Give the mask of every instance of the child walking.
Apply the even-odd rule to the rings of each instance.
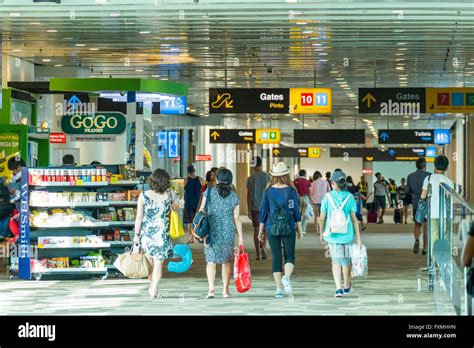
[[[352,246],[354,239],[360,249],[361,245],[361,240],[358,221],[356,216],[357,208],[355,200],[353,196],[347,189],[347,179],[346,174],[341,171],[335,171],[331,178],[331,183],[333,190],[326,195],[321,204],[321,213],[319,221],[321,234],[320,239],[322,243],[327,242],[332,261],[332,270],[336,288],[335,298],[340,298],[352,291],[351,277],[351,254]],[[342,273],[343,282],[340,278]]]

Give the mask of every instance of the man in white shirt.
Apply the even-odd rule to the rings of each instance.
[[[435,173],[425,178],[423,185],[421,196],[421,200],[427,198],[428,189],[428,185],[431,184],[430,218],[430,224],[431,222],[430,231],[431,229],[430,235],[431,239],[430,244],[431,252],[433,252],[433,246],[436,240],[438,240],[440,232],[439,223],[440,218],[439,214],[440,204],[440,184],[444,183],[453,188],[453,183],[445,174],[446,171],[449,165],[449,159],[445,156],[441,155],[436,157],[434,163],[435,169]]]

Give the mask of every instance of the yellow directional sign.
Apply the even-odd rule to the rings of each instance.
[[[210,136],[215,142],[220,136],[220,134],[216,131],[215,131],[211,133]]]
[[[474,112],[474,88],[426,88],[426,113],[470,113]]]
[[[320,147],[309,147],[308,150],[308,157],[311,158],[320,158],[321,154],[321,150]]]
[[[281,139],[280,129],[257,129],[256,132],[256,143],[259,144],[279,144]]]
[[[330,114],[332,111],[332,88],[290,88],[290,114]]]
[[[371,102],[375,102],[376,100],[376,99],[372,94],[368,93],[362,100],[362,102],[366,102],[367,103],[367,107],[370,108],[371,106]]]
[[[218,94],[216,99],[215,101],[211,103],[212,108],[218,109],[222,107],[223,106],[228,109],[232,109],[233,107],[233,101],[231,98],[231,97],[230,93],[221,93],[223,94]]]
[[[281,151],[277,148],[276,147],[273,151],[273,155],[275,156],[279,156],[280,152]]]

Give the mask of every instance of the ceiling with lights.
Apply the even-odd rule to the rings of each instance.
[[[135,77],[163,79],[186,82],[190,85],[188,100],[189,111],[195,115],[208,116],[208,87],[331,87],[333,91],[333,116],[243,115],[236,119],[237,124],[274,124],[286,130],[303,127],[334,128],[419,128],[450,127],[458,115],[424,115],[418,120],[401,117],[386,117],[357,114],[358,87],[474,87],[474,1],[393,1],[231,0],[227,1],[197,0],[69,0],[35,3],[31,0],[0,0],[3,53],[26,59],[36,64],[61,69],[84,67],[95,77]]]

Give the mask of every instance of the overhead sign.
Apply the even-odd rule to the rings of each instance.
[[[290,113],[295,114],[330,114],[332,111],[332,92],[331,88],[290,88]]]
[[[390,148],[384,151],[378,148],[365,148],[361,147],[349,148],[342,148],[339,147],[330,149],[330,157],[341,157],[346,159],[355,158],[361,158],[366,161],[416,161],[420,157],[425,156],[425,149],[421,147],[415,148]]]
[[[437,155],[437,148],[435,147],[427,147],[425,151],[425,157],[430,158],[435,158]]]
[[[210,129],[210,143],[238,143],[242,144],[255,143],[255,129]]]
[[[279,144],[281,139],[281,134],[279,129],[257,129],[256,132],[256,143],[259,144]]]
[[[404,130],[397,129],[393,130],[386,129],[384,130],[379,130],[378,137],[380,144],[449,144],[450,138],[449,129],[443,130],[438,130],[428,129],[422,130],[418,129],[414,130],[410,129]],[[437,136],[436,138],[435,131]]]
[[[434,132],[434,144],[441,145],[445,145],[450,144],[450,130],[448,129],[435,129]]]
[[[178,158],[179,156],[179,133],[176,131],[168,131],[168,158]]]
[[[308,157],[308,148],[300,148],[284,147],[280,147],[278,148],[274,148],[272,151],[273,157],[282,158],[295,158],[304,157],[302,158]]]
[[[335,144],[339,143],[352,144],[365,144],[365,130],[361,129],[342,129],[334,130],[324,129],[326,130],[318,129],[294,129],[294,144]]]
[[[50,143],[57,144],[65,144],[66,142],[66,134],[64,133],[50,133]]]
[[[169,96],[168,99],[160,101],[160,114],[169,114],[182,115],[186,114],[187,106],[187,100],[185,96]]]
[[[426,88],[426,110],[430,113],[470,113],[474,112],[474,88]]]
[[[195,161],[211,161],[212,157],[213,156],[209,155],[198,154],[196,155],[195,156]]]
[[[126,129],[127,122],[125,117],[122,113],[114,112],[104,112],[102,113],[86,114],[64,115],[61,120],[61,127],[64,133],[78,135],[89,135],[93,134],[108,135],[118,135],[123,133]]]
[[[359,113],[374,113],[386,116],[417,115],[421,113],[425,113],[426,107],[425,88],[359,88]]]
[[[217,89],[213,88],[209,90],[209,109],[210,113],[283,113],[285,114],[289,112],[289,89],[282,88],[264,89],[251,88],[247,89],[242,88],[230,89]]]
[[[321,156],[321,149],[318,147],[309,147],[308,150],[308,157],[311,158],[320,158]]]

